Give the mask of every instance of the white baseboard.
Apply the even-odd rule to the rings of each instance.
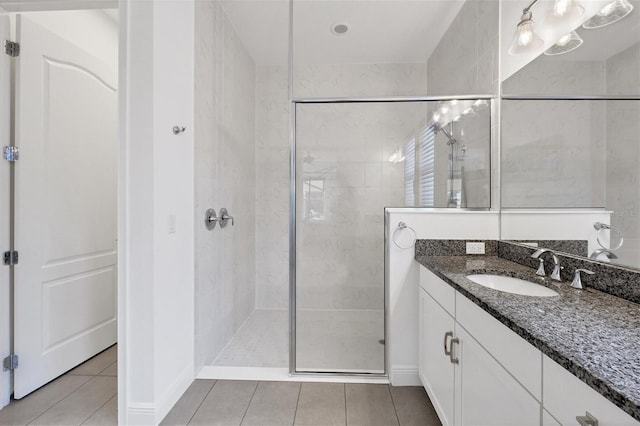
[[[194,364],[190,363],[187,367],[183,369],[174,381],[159,398],[156,403],[156,424],[159,424],[169,412],[184,393],[193,382],[195,378],[194,369]]]
[[[397,366],[391,368],[390,381],[393,386],[422,386],[422,383],[419,377],[418,368],[413,366]]]
[[[330,375],[315,374],[293,375],[289,374],[288,368],[245,367],[205,366],[198,372],[196,379],[238,380],[279,381],[304,382],[362,383],[381,383],[386,384],[390,382],[386,376],[366,377],[368,376]]]
[[[132,403],[127,406],[127,425],[158,425],[164,418],[184,393],[194,380],[194,365],[190,364],[180,372],[177,378],[160,396],[155,403]]]
[[[150,403],[134,403],[127,406],[126,425],[153,425],[157,424],[155,414],[155,405]]]

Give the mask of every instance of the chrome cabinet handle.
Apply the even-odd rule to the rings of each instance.
[[[451,352],[450,348],[448,351],[447,346],[447,341],[449,337],[453,338],[453,332],[446,332],[444,335],[444,354],[448,356],[451,356]]]
[[[213,230],[215,227],[216,223],[220,220],[217,216],[215,210],[211,208],[210,208],[206,211],[205,216],[205,225],[208,230]]]
[[[588,412],[586,412],[585,416],[576,416],[576,419],[581,426],[598,426],[598,422],[597,418],[596,418]]]
[[[234,220],[233,216],[228,215],[228,212],[226,208],[222,208],[220,211],[220,224],[221,228],[224,228],[229,220],[231,220],[231,225],[234,226]]]
[[[451,339],[449,355],[450,357],[450,362],[454,364],[458,364],[459,363],[459,359],[455,357],[453,345],[459,343],[459,339],[457,338],[453,338]]]

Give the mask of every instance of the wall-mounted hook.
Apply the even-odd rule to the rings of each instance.
[[[186,131],[186,127],[184,126],[174,126],[172,130],[175,135],[179,135],[178,134]]]

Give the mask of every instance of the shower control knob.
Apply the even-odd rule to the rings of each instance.
[[[206,211],[205,216],[205,225],[208,230],[212,230],[214,229],[216,224],[220,219],[218,218],[216,213],[214,209],[210,208]]]

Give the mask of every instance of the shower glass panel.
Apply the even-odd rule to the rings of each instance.
[[[487,104],[474,106],[475,100],[452,102],[406,102],[296,103],[295,114],[296,215],[295,326],[295,372],[385,373],[384,207],[489,207],[490,109]]]

